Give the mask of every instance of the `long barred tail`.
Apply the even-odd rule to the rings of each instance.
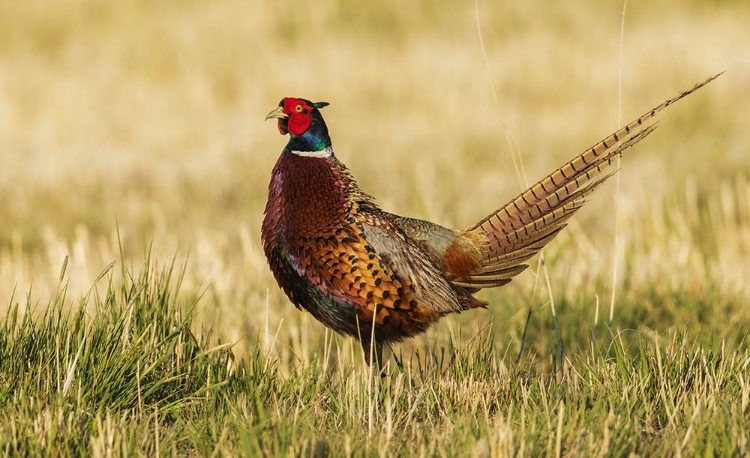
[[[653,108],[637,119],[610,135],[523,192],[517,197],[463,233],[473,240],[487,240],[480,247],[482,255],[479,267],[469,275],[453,280],[457,285],[472,288],[483,288],[503,285],[527,267],[523,262],[533,256],[555,237],[565,226],[567,222],[586,202],[586,198],[615,172],[610,173],[591,181],[612,163],[613,159],[649,135],[658,126],[653,118],[662,110],[706,85],[718,77],[719,73]]]

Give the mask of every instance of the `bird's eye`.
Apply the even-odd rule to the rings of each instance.
[[[302,105],[299,105],[299,104],[295,106],[295,110],[297,113],[301,113],[303,110],[303,109]]]

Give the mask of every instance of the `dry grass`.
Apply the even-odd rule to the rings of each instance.
[[[103,268],[119,258],[118,227],[126,262],[138,267],[153,242],[153,257],[187,259],[184,290],[203,292],[196,317],[243,358],[258,343],[287,370],[321,356],[324,340],[352,359],[361,359],[349,341],[330,338],[311,318],[296,311],[276,287],[259,247],[259,229],[270,170],[285,141],[263,117],[285,95],[332,102],[324,111],[338,156],[353,170],[363,188],[389,210],[457,227],[471,224],[513,196],[523,186],[512,165],[512,154],[520,154],[529,180],[535,180],[616,128],[620,3],[478,2],[490,72],[479,47],[473,2],[385,2],[364,6],[333,0],[310,2],[129,2],[70,0],[56,4],[34,0],[0,3],[0,197],[0,304],[31,301],[44,303],[56,293],[63,258],[70,256],[66,277],[71,299],[88,291]],[[622,159],[620,233],[624,243],[614,329],[688,330],[689,334],[740,340],[750,321],[747,309],[750,244],[749,119],[750,56],[746,29],[750,8],[741,0],[714,5],[657,0],[645,4],[630,2],[626,19],[622,87],[624,121],[711,74],[728,70],[719,80],[669,110],[658,132]],[[587,347],[584,337],[594,325],[597,297],[600,303],[598,326],[604,326],[613,254],[613,190],[608,184],[547,252],[547,264],[567,347]],[[541,309],[531,323],[532,350],[545,357],[555,346],[544,289],[533,291],[534,273],[527,273],[507,287],[484,294],[494,304],[491,311],[450,317],[424,338],[403,346],[404,356],[457,335],[471,336],[492,320],[497,349],[517,353],[528,304]]]

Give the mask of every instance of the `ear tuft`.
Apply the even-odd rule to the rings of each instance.
[[[330,105],[328,102],[316,102],[312,104],[315,108],[320,109]]]

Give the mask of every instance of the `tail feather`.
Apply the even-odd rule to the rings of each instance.
[[[546,231],[570,218],[585,202],[585,198],[593,192],[610,177],[611,173],[591,184],[587,184],[607,166],[611,164],[614,157],[625,151],[650,134],[656,128],[656,124],[646,127],[629,137],[613,150],[587,161],[587,153],[594,151],[594,147],[551,174],[479,223],[470,230],[479,230],[488,236],[489,243],[484,247],[487,257],[511,251],[517,248],[519,240],[524,241],[533,240],[535,234]],[[578,167],[575,174],[566,171],[568,167]]]
[[[573,193],[557,205],[551,208],[545,213],[540,214],[537,219],[529,222],[523,226],[507,232],[493,232],[488,234],[488,242],[484,247],[487,261],[497,256],[513,252],[521,248],[525,248],[533,245],[541,239],[545,239],[545,244],[552,239],[546,237],[557,233],[567,222],[583,205],[586,201],[586,197],[592,193],[608,179],[613,174],[608,174],[602,178],[580,189]]]
[[[493,288],[502,286],[508,283],[513,279],[509,278],[504,278],[497,280],[489,280],[483,279],[473,280],[469,282],[459,281],[454,281],[453,284],[460,287],[469,288],[473,290],[487,288]]]
[[[614,171],[592,182],[616,157],[648,136],[659,125],[652,120],[659,112],[709,83],[722,74],[719,73],[653,108],[635,120],[591,147],[523,192],[510,202],[465,231],[464,235],[474,240],[487,241],[479,246],[481,257],[476,269],[469,274],[453,280],[455,284],[468,288],[483,288],[503,285],[528,266],[520,264],[533,256],[557,235],[567,222],[586,202],[586,198],[612,176]]]
[[[495,269],[490,272],[485,272],[467,277],[461,279],[464,281],[498,281],[513,277],[519,274],[527,268],[527,266],[517,263],[514,265]]]

